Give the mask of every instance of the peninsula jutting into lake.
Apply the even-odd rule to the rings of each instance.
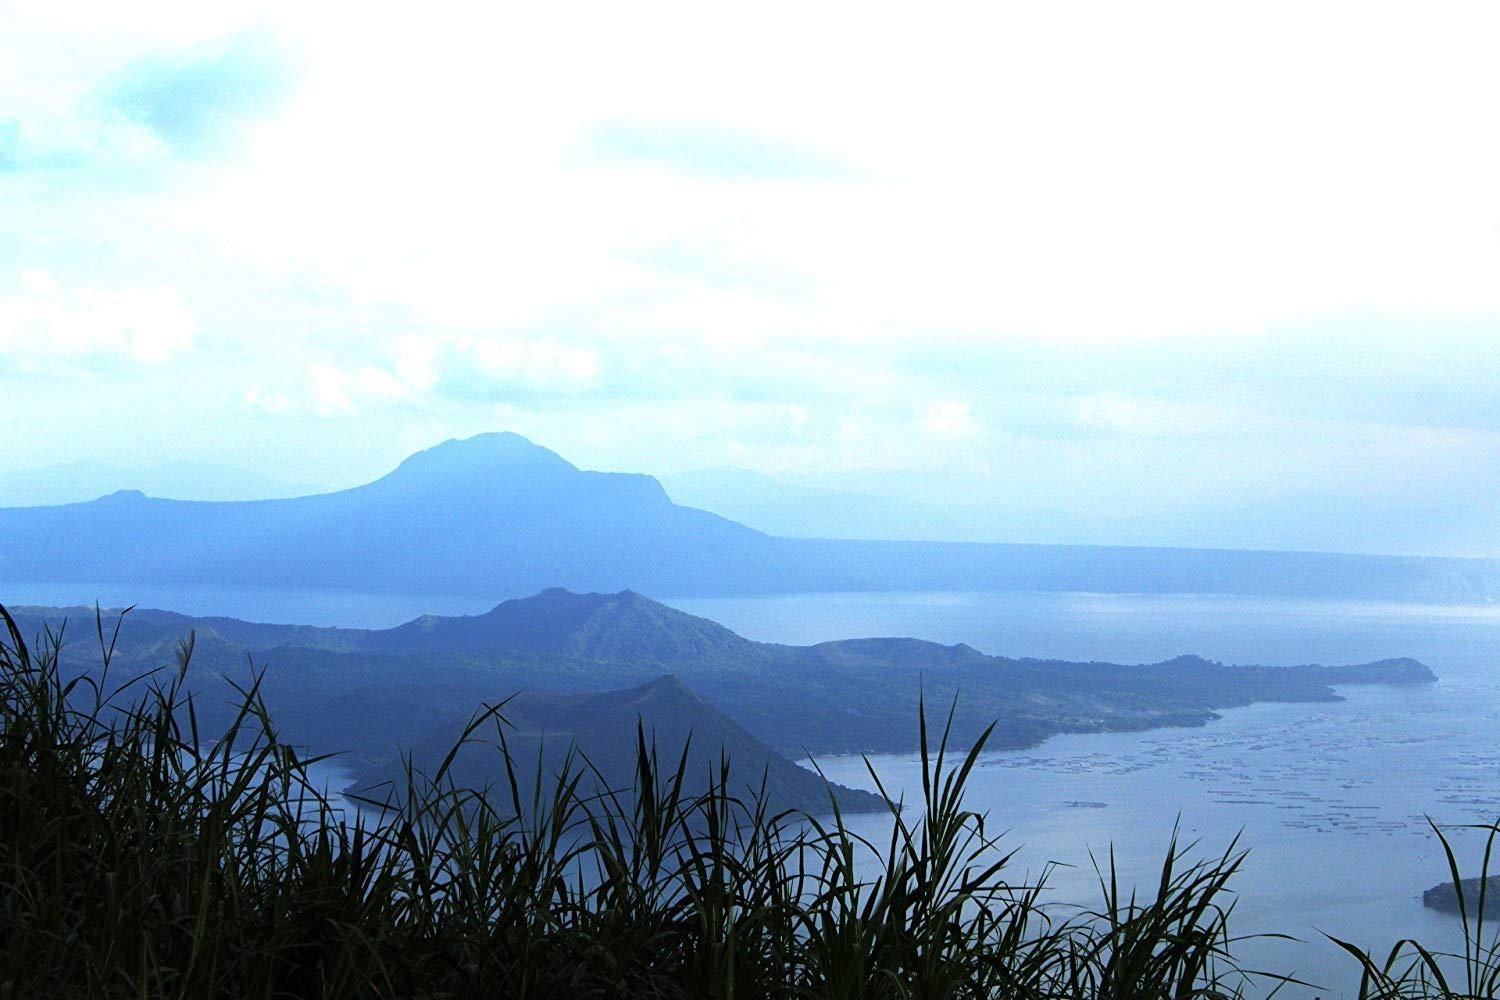
[[[0,999],[1049,1000],[1466,1000],[1500,996],[1500,937],[1489,896],[1500,860],[1500,128],[1500,4],[848,3],[421,4],[16,0],[0,11]]]
[[[629,741],[637,714],[680,748],[690,732],[705,754],[728,748],[736,765],[757,774],[768,760],[790,777],[795,770],[785,756],[914,750],[919,702],[952,716],[952,744],[965,748],[990,726],[992,749],[1033,746],[1053,734],[1203,725],[1222,709],[1259,702],[1314,702],[1335,700],[1333,684],[1427,685],[1436,679],[1427,666],[1407,658],[1344,666],[1273,667],[1223,664],[1188,655],[1153,664],[1072,663],[987,655],[971,647],[900,638],[863,638],[800,646],[754,642],[706,619],[686,614],[633,592],[579,595],[556,587],[472,617],[424,616],[392,629],[374,630],[267,624],[144,609],[105,618],[106,629],[120,628],[111,666],[118,676],[153,669],[189,633],[194,637],[193,686],[202,725],[226,724],[234,688],[255,678],[285,740],[389,769],[401,751],[444,752],[475,709],[520,695],[504,712],[514,725],[595,750],[602,761],[614,757],[607,741]],[[35,635],[69,624],[63,664],[82,673],[98,666],[92,609],[19,608],[14,612],[24,632]],[[612,710],[609,698],[631,707]],[[797,805],[816,801],[801,793]]]

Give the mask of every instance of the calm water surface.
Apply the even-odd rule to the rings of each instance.
[[[1258,942],[1237,949],[1255,964],[1303,975],[1328,987],[1305,995],[1337,996],[1352,989],[1354,966],[1321,936],[1326,931],[1383,954],[1397,938],[1412,936],[1437,946],[1456,946],[1458,919],[1423,909],[1420,891],[1447,878],[1445,861],[1424,817],[1449,825],[1500,818],[1500,772],[1495,748],[1500,722],[1500,608],[1180,595],[862,593],[719,599],[664,599],[669,604],[720,622],[750,638],[799,644],[859,636],[913,636],[1006,655],[1148,663],[1188,652],[1227,662],[1278,664],[1361,662],[1395,655],[1421,658],[1441,677],[1438,684],[1416,688],[1347,687],[1341,703],[1311,705],[1261,705],[1231,710],[1204,728],[1058,737],[1033,750],[987,755],[971,783],[969,800],[1019,852],[1015,871],[1020,878],[1060,861],[1051,878],[1057,900],[1088,905],[1099,899],[1089,853],[1113,849],[1123,874],[1149,888],[1176,823],[1203,855],[1222,851],[1238,833],[1250,853],[1236,884],[1235,929],[1243,934],[1274,930],[1294,934],[1306,943]],[[383,628],[425,612],[472,615],[494,603],[468,598],[232,589],[83,587],[51,585],[7,587],[3,599],[14,603],[140,605],[261,620]],[[884,755],[871,761],[886,783],[914,800],[920,789],[914,757]],[[832,779],[869,788],[863,760],[836,758],[820,761]],[[1476,869],[1480,838],[1457,833],[1462,858]],[[878,838],[889,826],[880,817],[858,817],[859,829]]]
[[[1035,875],[1049,860],[1063,863],[1049,879],[1060,900],[1091,906],[1100,899],[1090,855],[1114,849],[1121,869],[1136,884],[1151,885],[1175,825],[1206,854],[1221,852],[1238,833],[1250,853],[1236,882],[1235,930],[1243,934],[1281,930],[1306,943],[1255,941],[1236,950],[1254,965],[1298,974],[1325,987],[1289,995],[1349,996],[1358,981],[1354,965],[1323,937],[1325,931],[1383,955],[1402,936],[1442,947],[1458,947],[1458,919],[1423,908],[1420,891],[1448,878],[1446,862],[1425,817],[1446,825],[1494,821],[1500,814],[1500,774],[1495,746],[1500,724],[1500,615],[1496,608],[1272,600],[1199,596],[881,594],[674,602],[757,639],[801,643],[861,634],[913,635],[1009,655],[1145,662],[1189,652],[1224,661],[1282,664],[1359,662],[1392,655],[1414,655],[1441,677],[1436,685],[1413,688],[1347,687],[1339,704],[1259,705],[1229,711],[1205,728],[1058,737],[1033,750],[987,754],[969,787],[969,806],[984,811],[1017,855],[1017,875]],[[912,756],[880,756],[870,761],[888,787],[920,797],[919,766]],[[833,781],[871,788],[864,760],[837,757],[819,761]],[[1462,831],[1455,833],[1463,861],[1475,872],[1483,839]],[[877,838],[889,831],[888,819],[858,817],[860,831]]]

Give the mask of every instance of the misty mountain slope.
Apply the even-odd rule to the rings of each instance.
[[[162,500],[127,491],[82,504],[0,510],[0,579],[195,582],[433,592],[529,593],[562,582],[589,589],[620,590],[636,582],[639,567],[656,566],[656,580],[714,575],[699,565],[699,552],[743,551],[765,542],[765,536],[711,514],[673,505],[655,481],[645,476],[585,472],[515,434],[492,434],[445,443],[413,456],[381,480],[341,492],[283,500],[213,503]]]
[[[182,499],[227,501],[300,496],[318,492],[313,486],[270,478],[248,470],[204,461],[179,461],[136,467],[95,461],[76,461],[21,471],[0,470],[0,507],[56,505],[85,502],[122,490],[137,489],[154,496]]]
[[[1335,598],[1483,601],[1500,595],[1500,561],[1189,549],[774,538],[706,511],[674,505],[657,481],[647,476],[581,471],[554,453],[511,433],[449,441],[417,454],[376,482],[340,492],[282,500],[213,503],[163,500],[125,491],[85,503],[49,507],[0,509],[0,581],[190,584],[515,597],[558,586],[577,591],[702,595],[875,590],[1032,590],[1157,593],[1230,593]]]
[[[821,777],[781,756],[672,676],[665,676],[631,689],[568,695],[528,692],[516,695],[499,707],[506,745],[515,763],[523,807],[532,799],[538,767],[546,780],[557,780],[572,750],[592,765],[580,787],[585,798],[614,790],[628,805],[636,770],[639,726],[649,746],[655,745],[662,768],[669,773],[686,749],[685,791],[691,796],[706,791],[710,777],[718,776],[721,757],[730,761],[731,792],[747,797],[763,783],[772,811],[793,808],[817,814],[830,812],[830,790],[846,811],[877,811],[886,807],[876,795],[826,783]],[[475,744],[465,746],[454,758],[449,776],[458,787],[495,790],[490,798],[503,808],[510,807],[508,778],[494,745],[500,741],[492,725],[477,731]],[[464,732],[469,716],[450,720],[412,747],[410,759],[418,771],[430,776]],[[402,781],[406,764],[398,756],[361,772],[351,787],[377,800]]]

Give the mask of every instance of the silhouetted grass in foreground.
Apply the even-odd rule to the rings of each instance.
[[[833,801],[827,818],[769,812],[762,797],[732,795],[725,761],[703,795],[684,794],[685,756],[663,762],[641,734],[632,794],[586,797],[578,790],[589,763],[578,759],[562,783],[522,782],[506,749],[501,705],[475,717],[465,740],[495,739],[497,784],[488,790],[455,788],[441,766],[430,781],[412,769],[383,807],[344,816],[317,788],[306,760],[281,742],[252,687],[227,738],[206,742],[183,684],[193,646],[183,643],[175,669],[110,688],[111,639],[97,627],[104,668],[92,677],[65,681],[56,664],[60,635],[45,635],[33,651],[2,607],[8,634],[0,642],[0,1000],[12,997],[720,997],[724,998],[1215,997],[1236,995],[1253,981],[1233,961],[1226,885],[1244,857],[1236,849],[1193,862],[1173,840],[1152,897],[1143,901],[1119,888],[1111,859],[1099,868],[1102,900],[1096,911],[1062,919],[1043,905],[1043,885],[1012,885],[983,816],[963,808],[964,785],[984,744],[953,758],[921,721],[923,799],[916,821],[892,802],[894,827],[888,843],[866,844],[847,828]],[[1359,952],[1370,996],[1454,996],[1433,956],[1405,944],[1383,966]],[[1494,947],[1468,956],[1469,995],[1490,995],[1497,978]],[[1483,941],[1482,911],[1466,928]],[[522,787],[551,788],[522,803]]]

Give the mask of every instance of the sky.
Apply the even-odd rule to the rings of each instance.
[[[1500,9],[1491,4],[706,4],[360,5],[0,0],[0,473],[71,463],[212,463],[280,481],[331,487],[366,481],[434,442],[498,429],[520,432],[586,468],[660,473],[738,466],[796,482],[982,508],[1022,540],[1046,522],[1086,525],[1092,539],[1500,555],[1500,131],[1494,127]]]

